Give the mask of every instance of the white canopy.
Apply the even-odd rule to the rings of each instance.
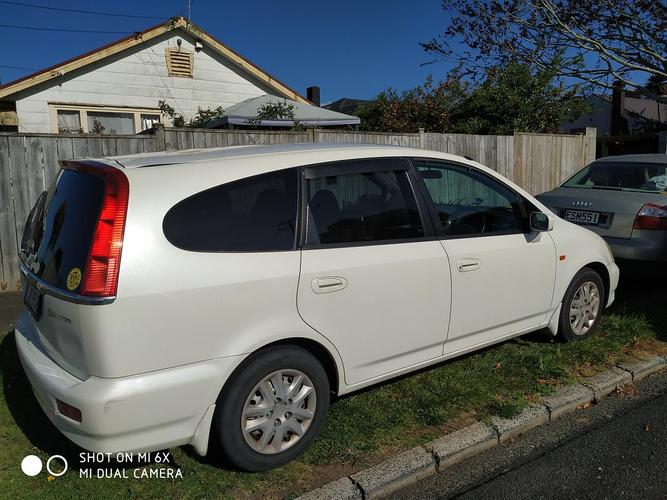
[[[252,125],[278,127],[291,127],[295,125],[295,121],[306,126],[323,126],[356,125],[360,123],[360,118],[330,110],[272,95],[266,94],[261,96],[248,99],[229,107],[225,109],[225,116],[209,123],[206,128],[222,128],[228,125]],[[259,108],[268,103],[276,103],[286,102],[294,106],[294,121],[290,119],[262,120],[257,124],[250,121],[257,116]]]

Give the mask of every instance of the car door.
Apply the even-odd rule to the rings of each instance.
[[[343,359],[346,383],[352,385],[439,357],[446,337],[450,304],[450,272],[443,249],[419,210],[408,162],[398,158],[347,161],[304,168],[305,230],[297,303],[301,318],[335,345]]]
[[[548,233],[530,232],[528,220],[529,212],[535,210],[529,202],[497,179],[471,166],[428,160],[415,160],[415,166],[421,189],[431,209],[432,217],[449,261],[452,283],[452,308],[449,333],[445,346],[446,355],[466,350],[527,330],[544,323],[551,306],[554,286],[556,260],[554,243]]]

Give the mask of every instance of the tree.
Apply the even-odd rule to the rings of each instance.
[[[487,79],[470,93],[459,108],[452,127],[452,131],[463,133],[508,135],[515,131],[549,133],[558,132],[563,123],[578,117],[587,109],[588,105],[575,89],[565,88],[563,84],[554,85],[554,74],[550,70],[532,71],[527,65],[512,63],[504,68],[491,68],[487,73]]]
[[[515,131],[538,132],[556,132],[562,123],[577,117],[587,108],[584,99],[576,93],[576,89],[566,89],[562,83],[555,86],[553,73],[549,71],[532,71],[528,65],[512,63],[503,68],[490,68],[487,72],[485,81],[476,86],[462,81],[460,77],[453,75],[436,86],[429,76],[425,84],[399,94],[391,89],[382,92],[374,103],[361,107],[357,113],[362,120],[362,128],[366,130],[401,132],[416,132],[420,127],[430,132],[452,132],[482,134],[511,134]]]
[[[295,105],[284,100],[275,102],[269,101],[263,104],[257,108],[257,115],[248,120],[249,124],[254,127],[260,127],[262,120],[281,120],[294,122],[290,130],[304,130],[305,126],[298,121],[295,116]]]
[[[616,80],[660,102],[667,102],[667,98],[655,92],[655,87],[646,84],[650,77],[662,82],[667,76],[667,4],[664,0],[489,0],[482,2],[471,0],[442,0],[442,6],[450,18],[441,35],[420,44],[429,54],[456,61],[465,75],[478,79],[490,68],[504,66],[511,62],[525,63],[543,70],[554,71],[554,75],[573,79],[597,87],[611,89]],[[459,46],[467,47],[459,52]]]
[[[437,84],[433,84],[433,78],[429,75],[424,84],[400,93],[393,89],[389,88],[379,94],[374,102],[361,106],[356,113],[361,119],[361,130],[404,132],[416,132],[420,127],[432,132],[443,132],[451,127],[451,121],[457,107],[465,97],[466,85],[462,83],[460,79],[453,77]]]
[[[213,109],[207,108],[206,110],[199,107],[195,116],[186,123],[184,116],[163,100],[158,100],[158,107],[162,112],[164,114],[170,118],[174,127],[183,128],[181,127],[194,128],[205,128],[208,123],[216,119],[224,117],[225,113],[223,107],[219,106]]]

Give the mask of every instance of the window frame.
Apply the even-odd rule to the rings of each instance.
[[[531,211],[539,211],[530,201],[510,186],[498,179],[469,164],[439,158],[421,157],[411,157],[409,159],[417,185],[428,211],[436,236],[441,240],[488,237],[522,234],[527,234],[531,232],[529,220]],[[506,230],[483,233],[460,234],[456,235],[447,234],[440,221],[438,209],[425,183],[421,178],[417,169],[417,164],[421,162],[428,162],[438,164],[443,168],[460,172],[465,175],[471,173],[501,185],[508,191],[519,198],[518,207],[512,207],[519,222],[520,227],[515,230]]]
[[[298,243],[297,247],[301,250],[320,250],[340,248],[386,245],[431,241],[438,239],[435,233],[430,214],[421,193],[417,187],[417,179],[411,163],[407,157],[391,156],[380,156],[378,157],[366,157],[338,160],[301,166],[299,178],[301,183],[299,197],[299,213],[297,219]],[[307,245],[308,223],[308,179],[339,175],[374,172],[401,171],[406,172],[408,186],[413,197],[424,233],[423,237],[383,240],[334,243],[326,243],[315,246]],[[371,168],[362,168],[357,164],[361,161],[374,161],[390,160],[396,160],[403,163],[404,168],[383,168],[379,165]],[[313,174],[317,171],[317,175]]]
[[[86,104],[68,103],[54,103],[48,103],[52,133],[59,133],[58,122],[58,111],[75,111],[79,113],[80,125],[81,133],[88,134],[90,133],[88,125],[88,112],[115,113],[124,113],[133,115],[135,133],[130,135],[135,135],[144,131],[141,129],[142,115],[159,115],[161,123],[164,123],[164,114],[160,109],[156,108],[128,107]],[[104,135],[127,135],[129,134],[101,134]],[[71,135],[76,135],[80,132],[75,133],[71,133]]]

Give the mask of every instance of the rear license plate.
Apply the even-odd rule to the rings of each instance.
[[[26,289],[24,296],[24,302],[28,309],[31,313],[35,319],[39,319],[40,309],[42,296],[41,295],[35,286],[31,284],[27,284]]]
[[[599,221],[600,212],[595,212],[575,210],[566,210],[564,218],[568,221],[578,224],[587,225],[598,225]]]

